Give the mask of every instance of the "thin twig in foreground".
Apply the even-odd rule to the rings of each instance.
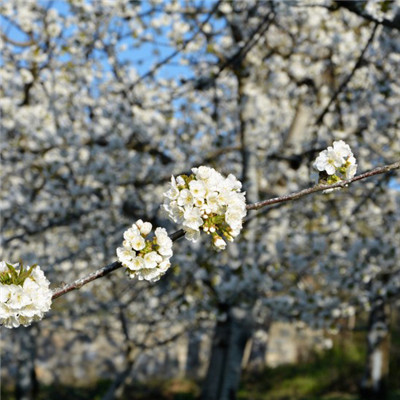
[[[356,181],[364,179],[372,176],[389,172],[395,169],[400,169],[400,161],[399,161],[392,164],[381,167],[376,168],[372,170],[356,176],[350,179],[341,181],[334,184],[329,185],[325,185],[319,184],[313,187],[301,190],[301,191],[278,197],[258,202],[253,204],[249,204],[246,206],[247,210],[257,210],[266,206],[274,204],[298,199],[304,196],[317,192],[323,191],[329,189],[342,188]]]
[[[86,276],[77,280],[70,284],[68,284],[60,288],[53,290],[52,300],[53,300],[71,291],[80,289],[83,286],[92,281],[102,277],[117,269],[121,268],[123,265],[118,262],[114,262],[109,264]]]
[[[256,210],[274,204],[298,199],[302,197],[313,193],[335,188],[342,188],[356,181],[368,178],[380,174],[387,173],[393,170],[400,168],[400,161],[399,161],[392,164],[379,167],[349,179],[330,185],[318,185],[290,194],[266,200],[252,204],[246,205],[247,210]],[[116,261],[103,267],[92,273],[60,288],[54,289],[52,297],[53,300],[71,291],[79,289],[88,283],[104,276],[122,267],[122,264]],[[175,232],[170,235],[171,240],[175,241],[184,236],[184,232],[182,229]]]

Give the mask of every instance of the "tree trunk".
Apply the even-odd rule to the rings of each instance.
[[[389,368],[389,349],[390,345],[389,322],[388,308],[380,297],[373,305],[370,312],[368,328],[367,343],[367,358],[366,367],[360,390],[362,399],[385,399],[387,394],[387,379]]]
[[[251,315],[249,310],[235,308],[231,308],[227,313],[228,315],[226,321],[219,321],[216,326],[213,341],[210,362],[201,397],[202,400],[235,400],[240,379],[242,358],[246,343],[251,336],[252,332],[252,328]]]
[[[130,375],[134,365],[134,361],[129,361],[127,365],[123,371],[119,373],[113,382],[110,386],[106,393],[102,398],[102,400],[113,400],[121,398],[123,394],[126,384],[126,382]]]
[[[19,340],[19,351],[17,357],[18,360],[17,365],[16,388],[16,400],[32,400],[36,398],[38,391],[38,384],[35,371],[36,348],[35,343],[35,327],[30,327],[26,328],[19,328],[17,332]]]
[[[186,371],[186,377],[193,379],[198,379],[200,375],[201,365],[201,336],[197,335],[195,331],[190,331],[188,335],[188,347],[186,365],[185,369]]]

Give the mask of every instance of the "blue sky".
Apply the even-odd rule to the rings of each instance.
[[[156,46],[150,43],[142,43],[139,48],[129,49],[118,55],[119,60],[130,61],[141,77],[151,69],[153,65],[168,56],[174,52],[173,48],[166,46]],[[180,75],[183,77],[189,77],[191,69],[179,64],[180,57],[179,53],[166,67],[160,68],[158,72],[160,76],[168,78]],[[7,36],[16,41],[23,42],[30,39],[12,23],[0,15],[0,23],[1,29]],[[46,0],[39,3],[49,6],[56,9],[60,14],[65,15],[69,12],[69,5],[67,1],[50,1]],[[168,29],[162,28],[160,36],[156,38],[160,42],[168,45]],[[129,48],[135,42],[134,38],[127,37],[119,43],[126,44]],[[150,5],[146,6],[149,3],[143,2],[142,7],[144,12],[149,9]],[[23,50],[23,48],[14,47],[16,52]],[[108,68],[106,61],[103,65]],[[69,32],[63,32],[64,35]],[[0,62],[2,63],[1,57]]]
[[[118,54],[119,61],[128,61],[137,71],[140,77],[146,74],[156,63],[172,54],[176,50],[168,45],[168,37],[169,27],[163,27],[160,32],[156,40],[167,45],[165,46],[156,46],[150,43],[145,43],[134,49],[129,49],[136,40],[129,36],[120,43],[128,45],[128,50]],[[193,75],[192,69],[180,64],[181,55],[179,54],[166,65],[157,71],[157,77],[173,78],[177,79],[182,78],[190,79]],[[0,16],[0,20],[1,30],[9,37],[14,40],[23,42],[29,39],[26,35],[4,17]],[[68,2],[60,0],[55,1],[43,0],[38,0],[41,4],[55,8],[61,14],[66,15],[69,11],[69,6]],[[389,186],[400,191],[400,178],[394,176],[390,182]],[[143,0],[142,5],[142,11],[145,12],[151,8],[150,4]],[[212,24],[221,28],[224,22],[213,19]],[[103,54],[103,65],[106,70],[111,68]],[[186,39],[194,33],[189,31],[182,39]],[[15,51],[19,51],[24,50],[24,48],[15,47]],[[0,65],[4,64],[0,54]],[[64,35],[69,33],[63,31]],[[152,17],[147,17],[147,21]],[[178,100],[177,104],[181,103]]]

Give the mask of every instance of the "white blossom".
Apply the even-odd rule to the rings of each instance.
[[[324,179],[326,183],[331,184],[344,179],[349,179],[355,176],[357,168],[356,160],[349,145],[342,140],[333,142],[333,145],[322,151],[313,163],[313,167],[320,172],[319,180]],[[323,174],[328,175],[327,179]]]
[[[17,284],[14,282],[17,275],[12,274],[6,262],[0,261],[0,324],[8,328],[15,328],[21,325],[26,326],[30,325],[33,321],[37,321],[43,318],[45,312],[49,311],[51,304],[52,292],[49,288],[50,283],[39,266],[34,266],[31,271],[24,279],[20,278]],[[23,266],[14,265],[10,264],[19,275]],[[30,271],[29,265],[24,271]]]
[[[151,232],[152,228],[152,224],[149,222],[142,222],[141,226],[139,228],[142,235],[146,236]],[[140,219],[139,221],[141,221]]]
[[[145,241],[143,237],[141,236],[136,236],[130,243],[133,249],[137,251],[138,251],[142,250],[145,246]]]
[[[190,207],[193,203],[193,195],[190,190],[184,189],[180,192],[177,203],[180,206],[186,207]]]
[[[317,158],[314,163],[314,167],[320,171],[325,171],[329,175],[333,175],[336,171],[336,169],[340,167],[343,163],[343,159],[332,147],[328,147],[328,149],[321,152]]]
[[[350,179],[354,177],[356,173],[357,167],[357,163],[356,165],[354,161],[354,163],[352,163],[346,168],[345,175],[345,179]]]
[[[172,177],[169,189],[164,194],[165,200],[163,208],[169,218],[175,222],[181,223],[186,233],[185,237],[189,240],[194,242],[198,240],[201,229],[208,234],[212,235],[214,247],[219,250],[224,249],[226,244],[222,236],[231,241],[238,235],[242,227],[242,221],[246,213],[245,194],[239,191],[243,185],[231,173],[226,179],[214,169],[204,166],[192,169],[193,175]]]
[[[127,268],[130,278],[136,277],[140,280],[146,280],[154,282],[158,280],[167,271],[170,266],[169,258],[173,255],[172,246],[172,241],[169,237],[165,229],[158,227],[155,231],[154,238],[150,240],[146,238],[150,233],[153,225],[149,222],[145,222],[139,220],[130,228],[124,232],[124,236],[123,247],[119,247],[116,251],[118,259],[123,266]]]
[[[349,145],[344,142],[343,140],[338,140],[340,141],[334,141],[333,144],[333,150],[339,154],[342,158],[347,159],[352,156],[353,156],[353,154]]]
[[[201,217],[201,212],[199,208],[195,207],[185,210],[184,215],[184,221],[183,226],[193,230],[198,230],[201,225],[203,224],[203,220]]]
[[[145,268],[145,263],[143,258],[141,257],[134,257],[128,265],[127,264],[129,270],[133,271],[137,271],[142,269]]]
[[[221,250],[225,249],[226,245],[226,243],[220,236],[216,235],[213,239],[213,243],[216,248]]]

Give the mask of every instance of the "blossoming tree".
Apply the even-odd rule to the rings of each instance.
[[[41,270],[57,285],[52,297],[69,296],[59,309],[54,301],[52,317],[43,320],[49,336],[31,335],[39,348],[42,341],[64,329],[81,334],[81,320],[86,314],[85,324],[108,337],[117,320],[126,342],[112,351],[125,353],[125,366],[107,394],[111,399],[134,366],[141,349],[152,350],[177,338],[180,332],[215,322],[215,338],[202,398],[223,400],[236,390],[244,345],[267,308],[278,317],[296,316],[314,324],[323,320],[310,303],[316,304],[329,318],[346,314],[360,302],[372,311],[398,295],[398,266],[394,264],[398,231],[385,229],[385,221],[393,225],[397,192],[388,189],[388,177],[308,200],[299,200],[302,208],[282,206],[251,214],[253,210],[299,198],[308,193],[341,187],[355,179],[356,161],[360,172],[390,163],[375,174],[398,169],[399,141],[399,103],[396,71],[398,34],[394,21],[398,14],[394,4],[385,11],[368,1],[366,8],[331,2],[286,4],[282,2],[151,2],[142,4],[122,0],[89,2],[72,1],[56,7],[32,0],[2,3],[2,132],[2,178],[3,258],[41,266],[28,271],[20,265],[1,263],[3,323],[7,325],[27,324],[49,308],[49,288]],[[304,285],[305,277],[315,273],[324,277],[319,287]],[[300,189],[309,186],[312,169],[323,185],[299,193]],[[143,55],[151,50],[160,58],[151,66]],[[134,281],[128,282],[115,271],[123,266]],[[184,236],[193,243],[178,241],[172,257],[172,242]],[[21,345],[31,351],[35,346],[23,340]],[[377,211],[375,231],[370,210]],[[365,248],[368,256],[360,259],[359,248]],[[79,294],[72,291],[83,286],[88,289]],[[177,74],[169,72],[178,61]],[[160,281],[150,286],[145,281]],[[166,215],[176,224],[166,222]]]

